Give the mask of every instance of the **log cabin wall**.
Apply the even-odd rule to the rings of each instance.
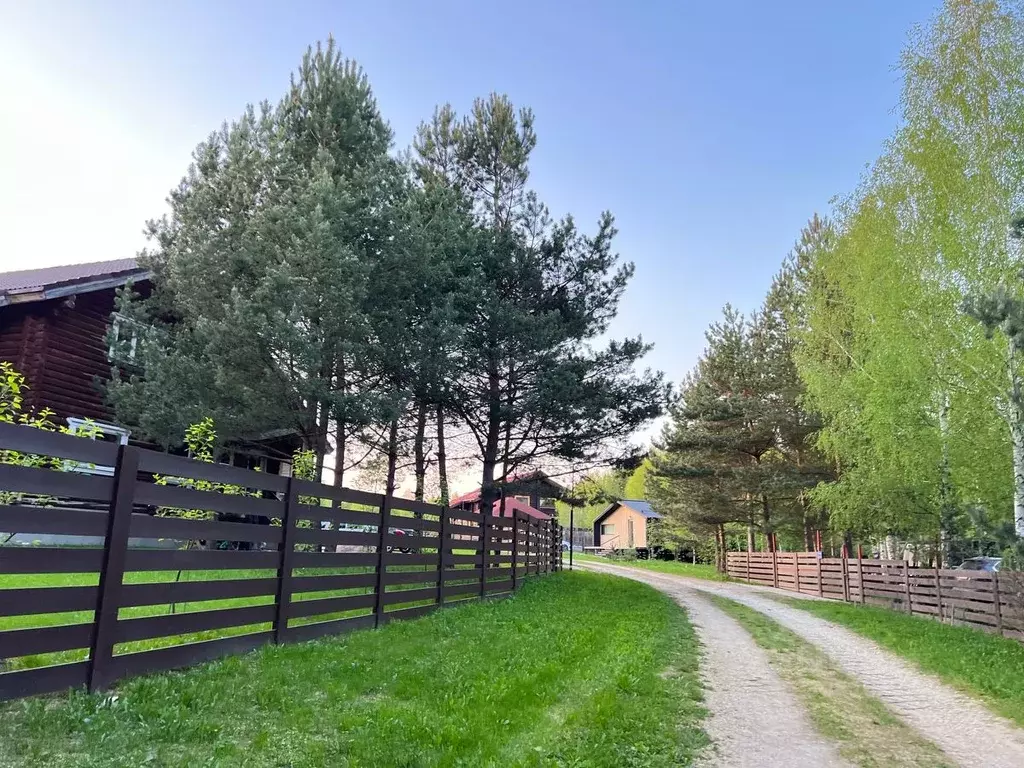
[[[113,413],[105,404],[101,386],[110,376],[107,335],[115,298],[114,289],[84,293],[70,297],[0,307],[0,360],[10,360],[18,371],[24,374],[29,387],[24,404],[35,411],[46,407],[53,410],[59,423],[66,423],[66,417],[81,417],[110,422]]]

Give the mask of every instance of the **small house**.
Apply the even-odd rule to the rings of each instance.
[[[648,526],[662,517],[644,500],[622,499],[611,504],[594,520],[594,547],[600,549],[631,549],[648,547]]]

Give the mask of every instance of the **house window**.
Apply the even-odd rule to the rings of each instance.
[[[131,364],[135,361],[141,329],[139,323],[118,313],[114,313],[109,336],[108,357],[109,361]]]
[[[117,445],[126,445],[130,434],[128,429],[118,426],[76,417],[68,417],[68,434],[110,443]],[[64,466],[65,470],[92,474],[112,476],[114,472],[114,466],[96,465],[72,461],[65,461]]]
[[[525,505],[529,506],[531,501],[529,496],[524,496],[518,495],[514,496],[515,500]]]
[[[540,507],[543,509],[556,507],[556,499],[552,497],[549,497],[540,499]]]
[[[601,535],[614,534],[615,532],[615,524],[601,524]]]

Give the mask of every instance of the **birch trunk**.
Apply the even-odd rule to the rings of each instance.
[[[1006,406],[1006,418],[1011,435],[1014,483],[1014,526],[1017,537],[1024,537],[1024,395],[1021,378],[1016,366],[1016,351],[1012,337],[1008,343],[1008,368],[1010,391]]]
[[[940,485],[939,490],[940,500],[939,543],[936,559],[939,564],[948,560],[949,538],[949,532],[955,510],[951,477],[949,439],[949,422],[950,400],[949,391],[943,391],[938,416],[941,446]]]

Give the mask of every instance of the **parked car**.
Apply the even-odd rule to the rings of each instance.
[[[995,572],[999,571],[1001,566],[1002,558],[998,557],[981,556],[966,559],[960,565],[956,567],[956,570]]]
[[[375,526],[344,523],[333,524],[324,520],[321,524],[321,530],[333,530],[342,532],[373,533],[377,530]],[[393,527],[389,527],[389,533],[396,536],[406,536],[415,537],[417,534],[416,530]],[[398,552],[404,554],[412,554],[417,551],[411,547],[398,547],[388,545],[386,552]]]

